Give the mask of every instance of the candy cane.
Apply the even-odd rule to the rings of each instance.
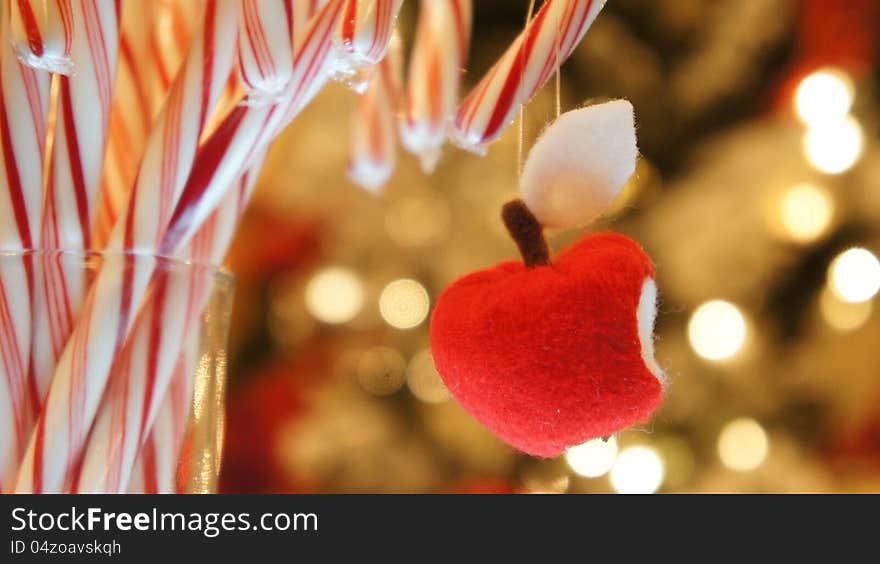
[[[335,73],[338,78],[348,81],[355,90],[362,91],[369,79],[369,73],[363,73],[358,71],[372,67],[384,58],[392,36],[396,19],[402,4],[402,0],[348,0],[341,22],[336,41]]]
[[[453,120],[458,100],[461,76],[467,60],[472,19],[472,4],[470,0],[422,0],[416,37],[408,74],[404,115],[400,125],[401,143],[411,152],[420,157],[423,169],[427,174],[433,171],[439,158],[441,148],[445,141],[448,126]]]
[[[205,0],[152,0],[153,24],[150,28],[149,45],[150,56],[147,73],[150,78],[150,99],[155,112],[165,104],[165,99],[178,72],[187,57],[194,34],[200,24],[200,18],[205,8]]]
[[[273,136],[314,96],[326,80],[325,66],[331,44],[331,34],[341,10],[342,2],[337,0],[326,7],[315,19],[298,47],[294,62],[294,71],[286,102],[286,107],[258,108],[251,106],[238,106],[211,136],[200,151],[189,182],[181,199],[181,213],[176,213],[168,230],[172,235],[160,247],[160,253],[176,253],[179,246],[187,240],[187,225],[202,225],[200,210],[209,212],[212,198],[223,197],[229,183],[225,179],[234,174],[246,163],[252,167],[254,158],[259,162],[261,151],[251,158],[255,148],[264,147]],[[226,249],[233,230],[225,229],[226,239],[217,248]],[[242,208],[246,197],[238,196],[238,207]]]
[[[4,14],[0,36],[0,430],[0,491],[7,491],[13,486],[16,467],[24,453],[28,432],[39,404],[39,394],[30,361],[30,345],[32,330],[31,298],[35,288],[35,275],[32,257],[4,253],[34,249],[39,233],[40,210],[42,202],[42,162],[44,157],[49,101],[49,75],[20,64],[8,42],[9,34],[8,21]]]
[[[36,71],[19,63],[7,42],[8,31],[5,17],[0,35],[0,137],[0,150],[3,158],[0,164],[4,203],[0,208],[0,249],[33,249],[39,237],[39,222],[43,196],[41,187],[43,178],[42,163],[45,154],[49,100],[49,75],[41,71]]]
[[[173,202],[180,201],[172,217],[164,213],[163,189],[144,191],[141,185],[158,174],[161,180],[166,176],[155,161],[168,143],[158,143],[155,152],[149,143],[131,202],[108,246],[156,251],[153,241],[159,241],[158,254],[174,254],[218,204],[234,178],[250,164],[274,136],[320,89],[330,43],[330,33],[341,9],[341,0],[328,4],[317,16],[294,60],[295,69],[286,108],[238,106],[204,144],[183,192],[173,191]],[[83,424],[92,421],[114,357],[130,333],[135,312],[145,295],[156,266],[156,260],[142,257],[135,261],[108,261],[102,268],[90,292],[74,333],[59,362],[47,400],[20,471],[17,486],[18,491],[58,491],[71,482],[75,459],[84,440]],[[214,66],[223,45],[222,40],[208,41],[213,47],[213,59],[202,60],[200,45],[204,38],[226,38],[234,29],[234,18],[222,18],[213,10],[227,5],[208,3],[205,30],[196,39],[178,83],[188,86],[206,84],[204,95],[181,96],[184,105],[195,97],[196,105],[192,112],[181,112],[181,116],[196,115],[198,124],[204,124],[207,112],[204,100],[216,101],[215,82],[191,69],[209,68],[212,76],[220,76]],[[180,134],[180,127],[172,129],[168,123],[169,108],[174,108],[179,94],[186,90],[176,86],[151,138],[163,140],[169,129]],[[171,172],[189,169],[180,167],[180,160],[192,164],[190,155],[179,150],[174,153],[176,166]],[[215,33],[214,24],[227,19],[233,21],[226,33]],[[168,233],[162,235],[163,225],[168,225]],[[181,145],[177,136],[174,146]]]
[[[293,51],[291,41],[293,33],[293,7],[290,0],[239,0],[240,14],[240,23],[238,37],[239,75],[251,100],[264,102],[273,100],[282,93],[291,77]]]
[[[20,491],[61,491],[71,478],[70,474],[92,421],[107,380],[111,364],[129,332],[138,306],[156,265],[153,258],[112,260],[103,265],[87,297],[73,333],[63,352],[52,380],[45,404],[19,472],[16,488]],[[234,4],[227,0],[216,0],[207,2],[203,24],[193,40],[189,55],[150,136],[135,187],[108,245],[110,252],[129,251],[154,252],[191,168],[198,140],[207,121],[209,111],[219,97],[233,64],[233,43],[236,21]]]
[[[102,249],[106,247],[111,231],[132,188],[154,117],[161,110],[172,81],[184,60],[204,5],[200,0],[194,0],[185,2],[162,0],[153,2],[127,2],[123,4],[123,30],[120,42],[119,70],[111,118],[109,145],[107,151],[93,241],[95,248]]]
[[[152,425],[138,452],[128,492],[170,493],[175,491],[175,471],[180,450],[189,421],[195,366],[200,344],[199,334],[196,326],[190,326],[184,339],[171,380]],[[246,172],[220,206],[199,230],[187,248],[180,252],[180,256],[196,262],[207,264],[219,264],[225,256],[244,210],[254,190],[265,155],[259,155],[254,166]],[[189,302],[199,306],[188,315],[199,314],[205,309],[208,288],[203,287],[203,294]],[[162,397],[162,391],[156,390],[156,397]]]
[[[55,147],[52,157],[52,172],[47,185],[43,223],[43,248],[68,249],[91,249],[92,227],[109,126],[118,50],[118,30],[120,14],[116,10],[115,4],[93,0],[75,1],[72,11],[74,33],[71,54],[78,68],[75,75],[59,77],[58,108],[55,136]]]
[[[0,432],[0,492],[8,491],[14,483],[15,471],[22,456],[38,405],[38,393],[28,371],[31,322],[31,315],[27,284],[32,272],[30,258],[0,253],[0,424],[3,428]]]
[[[517,39],[467,97],[461,105],[456,116],[453,138],[463,148],[476,148],[489,143],[498,138],[510,123],[519,107],[529,101],[568,57],[583,37],[604,5],[606,0],[547,0]]]
[[[185,339],[192,313],[187,311],[192,283],[201,284],[210,271],[208,267],[196,264],[182,268],[180,264],[163,259],[159,261],[155,278],[143,308],[134,323],[131,336],[117,354],[113,363],[104,397],[98,408],[94,424],[83,447],[84,455],[83,467],[74,474],[79,478],[69,486],[75,492],[95,493],[124,491],[131,465],[158,406],[155,393],[162,394],[169,383],[163,376],[171,377],[176,359],[162,352],[179,348]],[[121,257],[105,257],[104,261],[125,259]]]
[[[11,30],[11,41],[22,61],[29,66],[49,71],[54,73],[67,74],[72,71],[71,53],[74,30],[71,0],[10,0]]]
[[[58,102],[58,116],[55,134],[55,149],[52,155],[52,172],[47,187],[43,224],[43,248],[66,249],[91,249],[92,226],[109,126],[118,49],[118,33],[119,17],[114,4],[97,0],[81,0],[73,5],[74,38],[71,52],[77,66],[75,75],[59,77]]]
[[[401,84],[399,42],[394,40],[392,47],[374,75],[366,92],[358,98],[353,120],[353,127],[348,168],[348,175],[351,180],[371,192],[376,192],[386,183],[393,173],[396,157],[396,114],[399,102]]]
[[[169,387],[153,426],[138,453],[132,473],[127,493],[167,494],[185,491],[183,486],[178,487],[178,468],[181,464],[182,447],[189,427],[196,370],[200,355],[200,343],[198,339],[190,339],[185,345],[185,349],[177,365]]]
[[[181,363],[187,356],[190,340],[199,341],[197,323],[210,295],[213,271],[208,265],[219,263],[230,245],[235,229],[254,187],[262,161],[262,155],[257,164],[238,181],[239,188],[230,192],[222,204],[201,227],[191,243],[179,256],[188,260],[192,266],[181,268],[179,264],[166,264],[155,277],[153,298],[142,311],[131,335],[113,366],[109,384],[84,450],[83,462],[75,490],[81,492],[126,492],[134,461],[162,405],[161,400]]]
[[[93,248],[91,238],[109,125],[118,48],[119,15],[113,3],[100,3],[95,0],[82,0],[72,4],[73,32],[71,55],[76,64],[76,72],[70,76],[60,76],[58,80],[58,105],[54,136],[54,148],[49,165],[52,171],[47,180],[43,208],[41,249],[88,250]],[[70,262],[57,253],[40,256],[41,266],[35,299],[33,354],[37,381],[42,395],[46,391],[51,374],[69,337],[85,296],[88,281],[81,264]]]
[[[302,41],[302,36],[309,27],[311,20],[318,10],[326,4],[328,0],[288,0],[290,8],[286,14],[292,21],[292,25],[291,46],[294,47]]]
[[[94,249],[103,249],[106,245],[115,222],[134,182],[138,167],[155,113],[151,101],[151,76],[145,70],[151,68],[150,47],[154,17],[153,2],[123,2],[117,75],[110,121],[108,143],[101,180],[100,194],[95,215],[92,242]]]
[[[297,47],[294,59],[294,72],[284,105],[268,109],[244,105],[237,107],[218,127],[201,149],[178,210],[160,249],[164,253],[173,253],[185,244],[195,226],[203,225],[201,213],[211,213],[213,198],[226,198],[221,210],[231,205],[225,188],[228,178],[243,168],[258,166],[267,145],[302,109],[317,93],[329,77],[327,62],[331,44],[330,38],[341,11],[343,0],[333,0],[317,15]],[[169,476],[167,462],[176,451],[157,450],[160,445],[175,447],[178,443],[165,437],[159,442],[154,436],[145,443],[148,460],[141,460],[137,465],[135,488],[150,487],[160,475]],[[228,239],[213,248],[226,249],[232,230],[225,230]],[[239,209],[243,209],[243,196],[237,196]],[[163,422],[158,429],[168,428]],[[205,232],[202,226],[200,235]]]
[[[199,226],[212,212],[225,196],[228,189],[242,173],[253,165],[257,157],[271,142],[303,109],[318,93],[330,77],[330,56],[333,28],[338,22],[345,0],[333,0],[324,6],[314,18],[308,30],[295,50],[293,75],[281,103],[269,106],[240,105],[230,112],[200,148],[189,179],[174,215],[158,248],[161,255],[174,255],[194,234]]]

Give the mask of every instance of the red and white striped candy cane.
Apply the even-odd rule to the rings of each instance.
[[[531,99],[568,57],[583,37],[604,5],[606,0],[547,0],[525,29],[504,54],[461,104],[455,120],[454,140],[464,148],[475,148],[489,143],[498,138],[512,121],[517,110]]]
[[[237,190],[232,190],[221,205],[208,219],[188,246],[178,256],[194,265],[183,269],[179,263],[164,263],[154,278],[152,298],[141,312],[131,335],[113,366],[109,383],[84,450],[83,461],[75,491],[84,492],[125,492],[136,457],[153,425],[176,369],[187,353],[190,341],[199,341],[198,324],[211,292],[214,272],[210,265],[219,263],[225,255],[245,206],[250,197],[262,163],[262,155],[255,167],[239,181]]]
[[[332,45],[332,35],[346,0],[331,0],[316,14],[295,50],[293,75],[280,103],[269,106],[238,105],[230,112],[201,146],[189,179],[158,249],[161,255],[175,255],[194,235],[198,228],[221,202],[229,189],[242,174],[254,164],[255,160],[319,92],[330,77],[330,53]]]
[[[154,17],[153,2],[125,2],[121,4],[122,12],[116,82],[110,121],[108,141],[92,237],[93,248],[102,249],[106,246],[113,226],[133,184],[154,115],[150,98],[152,89],[150,85],[151,76],[144,70],[151,68],[150,47]]]
[[[151,420],[152,425],[138,452],[129,486],[127,491],[143,493],[172,493],[176,491],[175,474],[182,444],[187,430],[192,403],[193,386],[200,345],[199,327],[195,324],[190,326],[179,350],[177,362],[167,392],[156,391],[156,397],[161,399],[159,410]],[[182,258],[205,264],[220,264],[227,252],[238,224],[255,187],[265,156],[259,155],[256,164],[246,172],[218,208],[199,230],[191,242],[178,256]],[[202,287],[203,294],[189,303],[199,305],[188,314],[200,316],[205,307],[209,288]]]
[[[32,301],[36,278],[33,257],[7,254],[33,249],[38,241],[43,178],[42,163],[45,153],[49,99],[49,75],[43,71],[38,71],[19,63],[9,43],[8,18],[3,14],[0,36],[0,492],[9,491],[13,486],[17,467],[24,453],[29,432],[39,405],[39,392],[31,365]]]
[[[155,259],[143,256],[130,260],[109,260],[102,266],[86,299],[79,319],[56,368],[42,412],[20,470],[16,487],[18,491],[60,492],[68,482],[102,395],[113,360],[125,341],[155,268]],[[191,167],[200,135],[232,69],[235,44],[228,39],[236,33],[236,6],[229,0],[212,0],[207,3],[202,25],[194,39],[189,53],[150,136],[134,189],[107,247],[110,252],[131,251],[153,253],[172,214]]]
[[[396,161],[396,135],[397,113],[401,96],[401,66],[399,41],[393,40],[387,55],[378,65],[378,70],[374,73],[366,92],[358,97],[352,123],[352,134],[348,164],[348,175],[351,181],[371,192],[377,192],[387,182],[393,173]]]
[[[150,98],[154,111],[158,112],[163,105],[178,72],[187,57],[194,34],[200,25],[201,17],[205,10],[205,0],[152,0],[152,23],[150,27],[148,68],[149,83],[151,87]],[[228,42],[232,38],[226,38]]]
[[[237,107],[220,124],[201,149],[177,214],[161,249],[165,252],[186,255],[211,248],[214,262],[224,255],[234,230],[215,228],[221,217],[230,218],[229,209],[243,210],[256,178],[253,173],[260,168],[268,144],[313,98],[329,78],[328,58],[333,34],[345,0],[331,0],[312,20],[297,41],[294,58],[294,72],[283,102],[271,108]],[[128,491],[164,492],[175,491],[171,469],[179,454],[185,430],[181,409],[189,410],[188,394],[181,402],[182,390],[188,389],[174,376],[170,395],[163,403],[158,422],[147,439],[135,465],[134,480]],[[249,170],[239,182],[239,191],[228,194],[228,179],[242,169]],[[210,211],[217,204],[208,203],[218,198],[224,201],[215,212]],[[217,238],[213,233],[214,229],[227,235]],[[202,214],[212,214],[206,222],[201,221]],[[196,234],[191,244],[186,242],[195,230]],[[214,240],[210,245],[206,239]]]
[[[119,46],[119,29],[120,17],[115,4],[93,0],[81,0],[73,3],[72,13],[74,32],[71,53],[77,67],[75,75],[59,77],[58,105],[53,156],[51,160],[52,173],[47,184],[44,207],[42,248],[71,250],[92,248],[92,227],[108,135]]]
[[[254,161],[288,118],[292,118],[322,86],[332,30],[338,20],[342,0],[328,4],[316,17],[294,59],[295,70],[286,107],[257,108],[239,105],[207,140],[189,174],[190,178],[182,192],[174,192],[177,208],[166,223],[161,190],[142,192],[142,183],[157,172],[161,179],[166,173],[153,162],[149,143],[131,202],[112,237],[109,248],[114,249],[114,242],[123,241],[123,248],[156,250],[149,239],[160,240],[158,254],[172,255],[184,244],[224,196],[233,180]],[[71,340],[60,361],[44,409],[20,472],[17,487],[20,491],[59,491],[72,482],[76,459],[85,438],[81,423],[92,422],[114,358],[130,333],[136,309],[142,302],[155,273],[155,259],[142,256],[132,261],[107,261],[98,275]],[[226,4],[209,2],[204,33],[198,35],[177,84],[205,86],[210,92],[216,89],[213,81],[206,79],[204,71],[198,81],[189,75],[195,60],[211,68],[214,77],[221,75],[214,69],[223,41],[206,39],[225,37],[234,32],[234,16],[228,33],[214,33],[215,20],[225,19],[213,11],[222,7],[225,16]],[[150,138],[164,139],[170,127],[162,117]],[[213,59],[200,57],[202,40],[213,46]],[[176,85],[162,114],[167,117],[170,108],[175,108]],[[201,113],[195,107],[192,112],[203,126],[208,112],[203,104]],[[206,97],[215,103],[217,95],[209,93],[192,97],[204,103]],[[75,425],[62,426],[64,420],[73,420]],[[162,236],[162,229],[166,224],[170,232]],[[176,163],[184,159],[178,150]],[[190,103],[185,95],[182,104]]]
[[[203,242],[213,222],[220,222],[217,213],[230,217],[228,209],[242,210],[252,188],[253,179],[240,181],[238,194],[228,192],[229,178],[239,170],[259,168],[269,142],[288,124],[317,93],[329,77],[328,58],[333,30],[341,12],[343,0],[332,0],[312,21],[295,52],[293,77],[284,103],[271,109],[237,106],[207,140],[201,149],[178,210],[160,249],[163,253],[188,254],[199,248],[212,247],[213,259],[218,260],[230,243],[233,229],[217,229],[226,236],[215,239],[211,246]],[[188,401],[181,404],[178,392],[172,406],[164,405],[157,433],[165,429],[176,433],[171,439],[166,435],[151,435],[145,443],[146,458],[136,462],[134,489],[146,488],[149,492],[155,483],[159,491],[170,491],[170,461],[178,455],[182,427],[168,425],[168,412],[179,422],[181,405],[189,409]],[[184,250],[191,234],[198,229],[189,251]],[[217,205],[210,203],[217,198],[224,200],[218,211],[210,212]],[[203,214],[212,214],[207,223],[202,220]]]
[[[209,286],[211,270],[207,265],[194,264],[189,266],[163,259],[158,262],[154,280],[135,321],[129,338],[115,356],[105,392],[96,413],[95,420],[84,444],[82,467],[74,473],[77,479],[64,487],[66,491],[89,493],[125,491],[134,458],[148,431],[177,362],[177,355],[167,354],[172,350],[179,351],[197,315],[188,309],[197,307],[193,301],[201,286]],[[105,256],[104,261],[125,260],[120,257]]]
[[[407,81],[404,115],[400,125],[401,142],[411,152],[420,157],[423,169],[427,174],[434,170],[457,106],[462,73],[467,61],[472,19],[472,0],[422,0],[417,31]]]
[[[339,50],[356,66],[367,66],[376,64],[384,58],[389,43],[393,34],[394,26],[398,13],[402,4],[402,0],[348,0],[345,12],[342,19],[339,35]]]
[[[402,0],[347,0],[345,9],[338,32],[334,66],[336,76],[349,82],[354,89],[361,91],[369,80],[369,74],[360,71],[374,66],[384,58],[393,34],[396,19],[402,4]]]
[[[293,26],[293,7],[290,0],[239,0],[240,20],[238,39],[238,67],[240,79],[252,102],[271,102],[282,93],[291,77],[293,50],[292,44]]]
[[[124,491],[138,449],[155,416],[155,411],[149,412],[145,406],[138,417],[136,409],[119,410],[119,406],[141,404],[158,407],[157,397],[161,397],[171,375],[171,370],[180,353],[179,344],[185,340],[186,326],[181,334],[177,333],[180,305],[172,305],[169,310],[174,313],[162,319],[160,342],[149,345],[144,344],[155,332],[155,317],[138,326],[114,365],[114,374],[120,374],[122,384],[109,389],[90,438],[95,450],[87,449],[78,485],[81,491]],[[228,186],[223,179],[239,170],[253,150],[252,146],[244,147],[235,145],[234,153],[221,155],[221,162],[210,166],[212,172],[224,171],[209,177],[200,167],[200,162],[215,162],[208,155],[216,155],[221,148],[230,149],[224,142],[235,134],[244,132],[248,139],[256,141],[273,114],[283,115],[277,106],[274,113],[269,108],[238,106],[231,113],[241,118],[222,122],[200,149],[190,180],[184,190],[179,207],[187,211],[197,190],[197,199],[227,198]],[[316,20],[299,49],[312,55],[308,57],[295,57],[293,79],[302,82],[314,81],[321,75],[330,45],[330,34],[339,12],[339,7],[331,4]],[[180,229],[180,221],[199,229],[203,221],[198,213],[185,212],[174,214],[170,230]],[[160,245],[160,255],[178,254],[185,239],[175,239],[177,246]],[[155,277],[151,286],[153,299],[166,289],[161,279]],[[152,351],[153,366],[138,372],[144,362],[143,353],[137,358],[139,351]],[[221,240],[221,248],[226,248],[234,230],[226,228]],[[203,181],[209,178],[212,191],[199,191]],[[243,205],[242,196],[238,196],[233,203],[240,209]],[[209,213],[215,213],[205,207],[202,201],[197,206]],[[186,315],[182,322],[191,322],[191,316]],[[303,83],[301,91],[312,92]],[[253,157],[261,159],[262,150]],[[194,297],[189,306],[199,301]],[[90,452],[98,452],[97,456],[90,456]]]
[[[165,100],[160,116],[156,119],[148,140],[135,185],[127,206],[115,227],[108,245],[108,250],[133,250],[154,252],[181,194],[190,172],[200,138],[207,126],[213,110],[225,90],[234,59],[234,42],[230,41],[237,29],[236,6],[231,0],[209,0],[206,5],[203,23],[192,41],[186,60]]]
[[[33,379],[29,373],[29,355],[31,324],[31,315],[27,284],[32,272],[30,258],[18,256],[4,256],[0,251],[0,426],[0,462],[2,474],[0,478],[0,492],[8,492],[14,484],[16,470],[23,454],[38,407],[38,393]]]
[[[178,486],[179,476],[178,469],[181,463],[182,450],[190,422],[190,417],[194,387],[194,376],[201,352],[200,345],[197,339],[191,339],[185,345],[185,349],[180,358],[156,419],[137,456],[127,492],[139,494],[166,494],[184,492],[186,486]]]
[[[71,55],[76,65],[76,72],[69,76],[58,76],[58,100],[54,136],[54,149],[50,159],[51,172],[45,185],[40,248],[70,251],[86,251],[94,248],[91,239],[109,126],[118,47],[119,14],[114,3],[102,3],[95,0],[81,0],[73,4],[72,13],[74,33]],[[57,255],[45,254],[40,257],[41,266],[34,303],[34,337],[33,346],[34,368],[41,395],[45,393],[50,377],[73,328],[88,287],[88,278],[81,265]]]
[[[292,47],[301,42],[302,35],[308,28],[312,18],[329,0],[286,0],[290,8],[286,14],[292,21],[291,30],[292,28],[291,43]]]
[[[110,135],[102,180],[101,195],[95,221],[94,246],[98,249],[105,249],[111,232],[132,189],[152,122],[164,103],[173,79],[185,59],[194,30],[198,25],[205,3],[198,0],[185,2],[162,0],[153,2],[123,2],[122,35],[120,41],[119,68],[110,125]]]
[[[67,74],[72,71],[71,53],[74,30],[71,0],[9,0],[11,31],[11,41],[22,61],[29,66],[49,71],[54,73]]]

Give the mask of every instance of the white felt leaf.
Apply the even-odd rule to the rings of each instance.
[[[632,104],[625,100],[616,100],[566,112],[547,128],[530,152],[521,177],[521,191],[523,200],[542,224],[549,227],[571,228],[585,226],[605,212],[634,172],[638,153]]]

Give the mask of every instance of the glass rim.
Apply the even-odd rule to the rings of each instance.
[[[182,268],[204,268],[215,281],[222,281],[223,284],[233,286],[235,282],[235,277],[233,273],[222,266],[214,263],[141,251],[126,250],[122,251],[51,249],[0,249],[0,259],[30,256],[37,256],[60,255],[73,257],[85,260],[91,257],[129,257],[149,259],[153,259]]]

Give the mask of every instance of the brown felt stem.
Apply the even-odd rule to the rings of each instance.
[[[549,248],[543,235],[543,227],[521,199],[517,199],[505,204],[502,210],[502,218],[511,236],[517,245],[523,258],[526,268],[532,268],[538,266],[545,266],[550,264]]]

